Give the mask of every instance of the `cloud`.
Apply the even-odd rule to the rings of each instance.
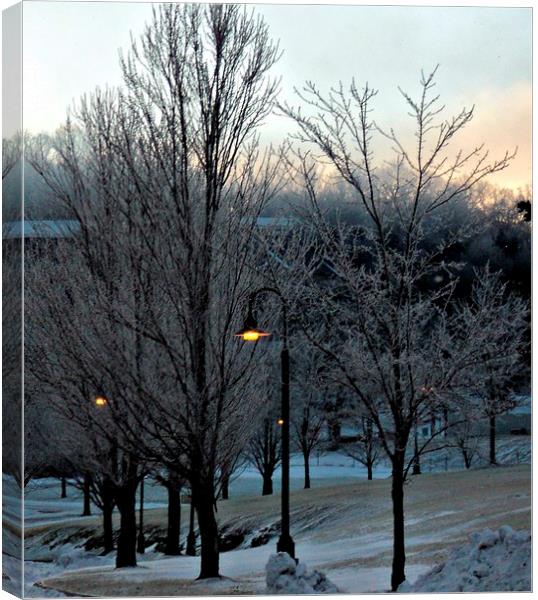
[[[489,181],[503,186],[515,188],[530,185],[532,178],[532,87],[530,82],[520,81],[503,88],[485,88],[474,94],[475,110],[474,119],[459,136],[459,145],[465,149],[483,142],[489,150],[492,159],[502,157],[505,151],[512,151],[516,146],[519,152],[508,168],[490,177]]]

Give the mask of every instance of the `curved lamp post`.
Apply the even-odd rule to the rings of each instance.
[[[282,513],[281,534],[277,544],[277,552],[285,552],[295,559],[295,545],[290,533],[289,496],[289,466],[290,462],[289,443],[289,383],[290,379],[289,364],[287,309],[285,300],[279,290],[269,287],[263,287],[249,294],[248,311],[242,330],[238,331],[235,335],[245,341],[256,342],[261,338],[266,337],[272,334],[259,328],[253,313],[254,302],[260,293],[273,293],[280,299],[283,328],[282,337],[281,362],[281,395],[282,399],[281,416],[279,423],[282,427],[282,482],[281,499]]]

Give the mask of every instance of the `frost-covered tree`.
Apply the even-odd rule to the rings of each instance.
[[[380,456],[381,448],[372,418],[368,416],[358,416],[353,415],[350,421],[355,427],[357,431],[356,438],[353,443],[349,443],[343,446],[343,452],[366,467],[367,471],[367,480],[373,480],[373,469]]]
[[[262,490],[262,495],[269,495],[273,494],[273,476],[275,471],[279,465],[281,460],[281,441],[280,404],[276,399],[274,394],[269,391],[269,395],[264,404],[264,410],[257,415],[257,426],[246,448],[245,453],[248,458],[261,475],[263,481]]]
[[[515,407],[513,382],[521,367],[528,344],[526,334],[529,308],[525,300],[507,291],[507,284],[502,282],[500,273],[491,273],[488,268],[479,273],[471,294],[471,298],[464,308],[464,317],[471,324],[478,320],[484,323],[484,328],[492,323],[494,329],[488,339],[488,344],[482,348],[482,358],[476,366],[476,381],[475,392],[479,400],[470,399],[476,406],[475,414],[480,414],[487,419],[489,426],[489,464],[496,464],[496,420],[498,416]]]
[[[62,431],[61,442],[49,435],[47,441],[48,445],[54,444],[56,451],[61,453],[62,460],[69,468],[73,485],[83,492],[84,507],[83,516],[91,515],[91,501],[100,510],[102,522],[102,556],[114,551],[114,542],[113,513],[116,501],[115,496],[115,481],[111,475],[117,470],[116,457],[112,447],[104,437],[99,435],[93,427],[83,427],[72,420],[65,420],[65,410],[56,410],[56,402],[49,402],[48,395],[42,394],[49,404],[47,412],[48,418],[54,425],[54,432]]]
[[[305,340],[303,344],[294,344],[292,348],[294,359],[293,368],[294,380],[292,384],[291,399],[291,423],[292,445],[301,453],[304,464],[304,488],[308,490],[311,486],[310,475],[310,460],[312,452],[322,443],[322,429],[325,422],[324,401],[325,392],[320,374],[321,362],[321,356],[311,348],[309,343]]]
[[[266,26],[238,6],[165,6],[156,12],[140,43],[134,45],[122,64],[126,89],[119,103],[118,117],[121,136],[112,142],[122,151],[120,160],[132,181],[131,192],[141,211],[135,226],[145,244],[148,261],[139,272],[149,274],[159,295],[162,311],[150,313],[139,333],[160,348],[168,373],[166,394],[147,388],[146,402],[152,436],[159,442],[158,459],[188,478],[198,516],[201,541],[201,578],[219,575],[218,529],[214,508],[222,472],[219,467],[237,453],[248,435],[257,402],[243,403],[249,392],[248,374],[252,349],[243,348],[232,335],[242,315],[242,299],[253,283],[252,268],[256,261],[252,242],[253,230],[259,211],[272,187],[273,164],[261,153],[256,142],[256,130],[271,109],[277,85],[266,76],[279,53],[269,39]]]
[[[218,495],[222,500],[229,500],[229,489],[230,483],[244,470],[248,459],[245,457],[243,449],[234,456],[228,457],[226,461],[220,467],[221,476],[220,477],[220,491]]]
[[[127,367],[135,373],[139,349],[132,331],[117,322],[117,314],[124,293],[131,293],[131,280],[122,257],[115,256],[111,249],[112,238],[107,236],[102,220],[107,211],[107,203],[94,201],[91,216],[80,214],[81,234],[74,235],[69,241],[55,242],[26,254],[25,292],[26,314],[25,343],[28,380],[36,396],[45,399],[61,417],[63,437],[67,446],[65,454],[71,451],[70,440],[75,440],[82,459],[80,472],[91,470],[95,484],[100,477],[112,491],[114,501],[121,515],[116,561],[118,567],[136,565],[136,538],[135,493],[143,471],[144,460],[134,439],[142,440],[145,433],[129,409],[129,400],[137,395],[136,382],[140,373],[126,375]],[[67,198],[75,206],[92,187],[87,184],[76,192],[66,186]],[[63,168],[48,173],[50,184],[62,184]],[[81,430],[88,449],[83,453],[78,446]],[[95,243],[94,233],[101,229],[103,245]],[[87,460],[93,463],[88,469]]]
[[[94,366],[105,370],[114,427],[119,429],[124,447],[133,449],[152,463],[160,463],[189,481],[201,536],[201,578],[219,576],[219,532],[214,508],[223,472],[248,440],[258,406],[251,379],[253,358],[261,349],[245,347],[232,336],[242,318],[243,300],[259,278],[254,231],[259,211],[278,183],[278,162],[259,149],[256,130],[272,109],[278,84],[267,75],[278,56],[278,48],[270,41],[266,25],[240,6],[167,4],[159,6],[142,36],[122,59],[123,85],[117,92],[97,92],[83,100],[47,152],[38,152],[33,162],[58,198],[64,198],[82,225],[80,238],[87,254],[102,257],[91,273],[98,282],[85,308],[102,319],[103,330],[95,333],[103,355]],[[54,170],[42,167],[52,155]]]
[[[23,241],[14,234],[12,221],[19,221],[22,213],[22,179],[19,172],[14,174],[12,185],[8,185],[6,178],[20,158],[20,146],[11,139],[3,139],[2,216],[2,230],[3,244],[2,267],[2,417],[3,455],[2,459],[3,471],[13,476],[20,485],[24,486],[25,475],[22,464],[22,399],[23,395],[22,384],[23,359],[22,348],[22,300],[23,254],[22,245]],[[33,472],[33,461],[29,461],[27,476],[31,477]]]
[[[18,133],[9,138],[2,138],[2,181],[6,178],[20,160],[22,153],[22,137],[20,133]]]
[[[391,585],[394,591],[405,580],[404,483],[414,456],[409,461],[408,444],[413,425],[431,413],[450,408],[464,399],[464,390],[480,364],[489,361],[480,350],[490,345],[493,323],[486,327],[476,319],[462,327],[465,316],[451,305],[454,274],[448,281],[425,292],[419,284],[427,277],[433,277],[448,261],[447,250],[466,235],[465,227],[455,227],[436,238],[434,233],[441,228],[437,211],[460,198],[485,177],[508,166],[510,154],[491,163],[481,145],[468,151],[447,152],[453,147],[458,133],[471,122],[474,111],[465,109],[445,121],[441,116],[443,108],[432,94],[435,72],[423,76],[418,101],[403,91],[403,97],[415,125],[415,143],[406,145],[391,128],[385,134],[371,119],[372,103],[377,92],[367,86],[361,91],[353,81],[348,91],[342,84],[325,95],[311,82],[299,94],[304,106],[298,109],[282,105],[281,110],[299,126],[295,138],[314,150],[297,149],[296,171],[312,204],[312,222],[335,273],[334,285],[321,285],[312,280],[310,311],[316,314],[324,335],[310,338],[340,372],[340,380],[363,412],[373,421],[392,466],[393,550]],[[356,201],[369,217],[367,226],[328,222],[317,201],[317,169],[312,158],[328,162],[337,177],[349,184]],[[391,178],[381,177],[374,156],[373,137],[378,134],[388,138],[397,152]],[[438,241],[430,248],[424,245],[425,232]],[[419,445],[417,452],[425,451],[432,439]]]
[[[461,454],[465,468],[468,469],[472,466],[473,461],[478,452],[480,435],[475,418],[476,410],[470,410],[456,427],[451,428],[449,445],[458,449]]]
[[[180,535],[181,527],[181,492],[186,482],[174,471],[168,469],[165,473],[157,470],[155,474],[156,480],[167,489],[168,498],[167,521],[167,533],[164,553],[168,555],[179,555],[181,552]]]

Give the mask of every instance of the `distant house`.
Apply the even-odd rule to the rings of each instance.
[[[4,266],[8,261],[13,263],[13,267],[22,260],[22,240],[26,251],[31,249],[40,253],[46,253],[51,244],[56,244],[61,240],[69,241],[80,229],[80,223],[75,220],[25,220],[23,221],[8,221],[2,223],[2,244],[4,255]]]
[[[498,434],[505,435],[530,435],[532,424],[531,408],[532,402],[530,396],[513,396],[515,407],[505,413],[498,415],[496,421],[496,430]],[[446,425],[445,418],[441,413],[419,421],[416,432],[419,442],[429,440],[437,432],[441,432]],[[360,431],[358,425],[352,422],[345,421],[342,425],[342,441],[350,443],[357,441]],[[485,416],[474,420],[474,434],[481,436],[489,435],[489,419]],[[389,438],[393,437],[393,419],[387,415],[381,415],[380,419]],[[458,414],[450,412],[447,416],[450,424],[458,420]],[[409,439],[409,444],[413,444],[414,434],[413,429]],[[437,441],[442,443],[444,433],[439,433]],[[451,431],[449,427],[446,434],[451,435]]]
[[[503,434],[515,433],[522,434],[530,434],[532,426],[532,403],[531,396],[515,396],[516,407],[497,418],[497,432]]]
[[[435,432],[440,430],[445,427],[444,419],[439,416],[433,416],[431,419],[423,420],[418,423],[417,428],[417,437],[420,439],[430,439]]]

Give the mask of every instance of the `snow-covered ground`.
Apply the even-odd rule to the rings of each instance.
[[[82,493],[71,486],[68,487],[68,498],[60,501],[60,480],[49,478],[31,481],[25,492],[25,506],[24,515],[26,523],[39,524],[80,517],[82,510]],[[357,461],[341,452],[314,452],[310,462],[310,474],[313,487],[330,486],[341,483],[364,480],[367,476],[366,468]],[[530,436],[499,436],[497,443],[498,462],[502,465],[530,463],[531,453]],[[449,449],[426,455],[422,460],[422,471],[427,473],[459,470],[463,468],[463,460],[458,449]],[[230,497],[257,495],[261,493],[262,479],[258,471],[251,465],[240,471],[232,480],[230,487]],[[167,507],[167,493],[164,487],[156,483],[149,482],[145,487],[145,505],[147,509]],[[301,455],[296,454],[291,456],[290,475],[290,485],[292,490],[301,490],[304,485],[304,466]],[[4,519],[16,505],[15,497],[19,492],[9,483],[9,478],[4,479],[4,494],[8,494],[13,499],[4,508]],[[489,449],[488,441],[485,437],[480,443],[474,466],[483,466],[487,461]],[[375,465],[373,475],[376,480],[390,477],[390,465],[385,461],[380,461]],[[273,478],[275,495],[280,493],[281,471],[278,467]]]
[[[310,462],[310,475],[313,486],[326,486],[345,481],[367,479],[367,469],[357,461],[350,457],[338,452],[327,452],[323,453],[313,453]],[[239,473],[231,482],[230,495],[253,495],[260,494],[262,489],[262,479],[258,471],[253,466],[248,466]],[[304,463],[301,455],[292,455],[290,463],[290,486],[292,490],[298,490],[304,488]],[[380,463],[374,471],[374,478],[386,478],[390,476],[390,467],[384,463]],[[281,470],[278,466],[273,476],[274,492],[279,494],[281,481]]]
[[[27,525],[43,525],[65,520],[82,519],[82,493],[73,486],[68,485],[68,497],[60,500],[60,480],[52,478],[32,480],[25,491],[24,518]],[[311,481],[313,487],[328,486],[348,481],[365,479],[367,475],[366,469],[352,458],[337,452],[330,452],[313,456],[311,463]],[[253,496],[261,494],[262,478],[256,469],[250,466],[241,470],[230,484],[230,496]],[[145,487],[145,509],[163,508],[167,506],[167,493],[164,487],[155,482],[148,481]],[[4,516],[9,518],[15,507],[19,491],[10,478],[4,476]],[[304,467],[300,455],[293,455],[290,468],[290,481],[292,490],[302,489],[304,485]],[[386,465],[379,465],[374,472],[374,478],[385,478],[390,476],[390,468]],[[278,467],[273,478],[275,495],[280,492],[281,472]]]
[[[54,577],[61,569],[46,573],[35,569],[34,565],[27,576],[37,582],[39,576],[44,580],[43,585],[50,590],[61,589],[68,594],[87,593],[91,595],[187,595],[203,593],[243,593],[261,594],[265,592],[265,567],[269,554],[274,552],[274,542],[267,546],[234,550],[221,555],[221,573],[228,579],[223,582],[205,582],[206,590],[193,583],[199,572],[199,557],[167,557],[149,555],[141,557],[137,568],[117,570],[113,567],[113,556],[103,561],[99,566],[89,567],[91,561],[82,561],[76,556],[60,577]],[[341,541],[315,544],[307,540],[296,540],[296,552],[301,561],[314,568],[320,568],[329,561],[335,564],[342,564],[341,568],[325,569],[331,579],[338,587],[341,592],[372,592],[387,589],[390,576],[390,568],[387,564],[381,567],[358,566],[363,559],[367,564],[372,549],[387,549],[386,540],[381,540],[374,536],[366,536],[361,540],[357,540],[343,545]],[[428,570],[429,564],[417,564],[408,566],[408,575],[413,579]],[[40,596],[40,590],[31,591],[27,585],[28,595]],[[355,566],[344,566],[347,561]]]
[[[88,539],[98,541],[100,533],[100,514],[95,507],[93,517],[82,517],[82,494],[72,486],[68,486],[68,498],[60,499],[60,483],[56,478],[32,481],[25,492],[25,596],[34,596],[91,593],[97,595],[180,595],[220,593],[263,593],[265,586],[264,568],[276,542],[280,516],[280,472],[274,475],[274,496],[261,497],[261,478],[255,469],[247,468],[231,483],[230,500],[219,502],[218,516],[223,536],[233,550],[221,553],[221,573],[231,579],[193,583],[199,568],[199,559],[184,556],[168,558],[155,551],[155,541],[164,534],[166,522],[166,493],[163,487],[149,482],[145,489],[146,535],[152,545],[140,559],[138,569],[114,570],[114,556],[98,557],[99,549],[87,552],[83,546]],[[303,490],[304,467],[298,456],[292,457],[291,478],[291,522],[298,555],[310,568],[322,571],[344,592],[382,591],[389,587],[391,548],[390,471],[387,464],[379,463],[374,471],[374,481],[368,483],[364,467],[344,454],[333,452],[311,457],[312,490]],[[466,471],[458,470],[458,455],[453,450],[448,459],[431,457],[422,463],[424,476],[411,478],[406,490],[407,574],[411,582],[445,557],[449,548],[466,540],[468,534],[486,527],[497,528],[507,523],[518,529],[530,527],[530,469],[526,466]],[[498,445],[501,462],[512,463],[524,462],[530,455],[529,437],[515,436],[510,440],[501,438]],[[3,519],[13,532],[19,524],[18,505],[19,489],[9,477],[3,477]],[[4,584],[15,588],[18,572],[16,540],[8,531],[4,538]],[[183,507],[182,540],[186,535],[188,507]]]
[[[26,596],[72,594],[111,595],[186,595],[263,593],[265,589],[265,566],[270,555],[274,553],[279,521],[280,501],[278,494],[266,497],[237,494],[228,501],[219,501],[218,516],[224,535],[236,535],[236,549],[221,554],[222,580],[193,583],[199,568],[199,557],[165,557],[151,548],[141,557],[137,569],[114,570],[114,556],[102,557],[84,550],[85,540],[100,533],[99,516],[80,518],[81,500],[69,487],[67,500],[58,500],[59,486],[58,481],[50,480],[34,486],[30,492],[32,519],[26,523]],[[384,477],[370,482],[349,476],[346,481],[334,477],[330,486],[325,478],[313,479],[313,490],[296,489],[291,496],[291,520],[297,555],[311,569],[322,571],[343,592],[383,591],[389,588],[391,544],[390,481]],[[411,582],[445,557],[450,548],[465,541],[470,533],[488,527],[496,529],[505,524],[521,529],[530,529],[530,468],[521,465],[516,467],[429,474],[411,478],[406,490],[408,578]],[[150,530],[165,527],[166,509],[162,507],[146,511],[146,528]],[[183,508],[182,540],[186,534],[188,507]],[[9,560],[5,564],[7,575],[17,564]],[[263,533],[265,545],[251,546]]]
[[[317,571],[309,571],[305,561],[296,562],[290,555],[284,552],[280,552],[270,556],[269,560],[266,566],[266,590],[268,594],[312,594],[325,593],[336,594],[339,590],[324,574]]]
[[[510,526],[503,526],[497,532],[489,529],[473,534],[469,542],[452,550],[447,561],[438,565],[422,576],[413,584],[406,582],[399,587],[398,591],[410,593],[433,593],[459,591],[466,592],[531,591],[531,535],[526,531],[514,531]]]

